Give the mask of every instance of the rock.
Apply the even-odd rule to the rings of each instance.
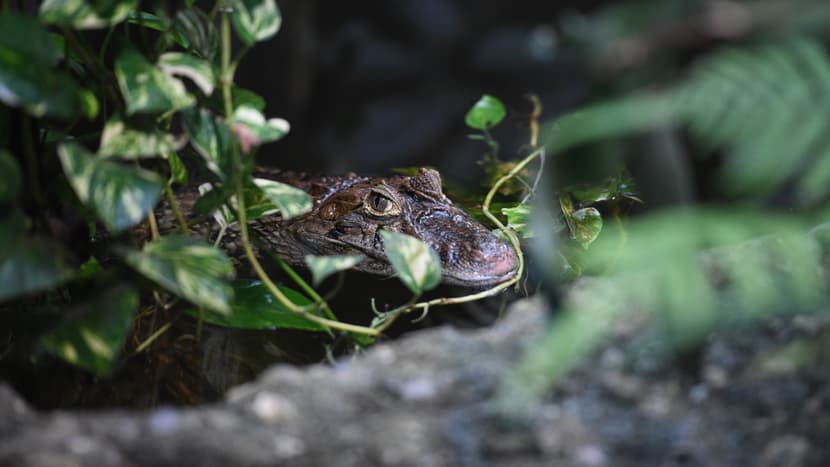
[[[763,378],[748,370],[751,359],[735,366],[725,389],[668,367],[661,372],[624,369],[625,354],[631,350],[618,340],[611,351],[600,351],[564,381],[523,418],[507,417],[490,401],[524,350],[546,329],[545,304],[537,298],[516,302],[503,320],[488,329],[464,332],[445,327],[411,334],[331,364],[299,368],[283,364],[267,370],[256,381],[231,389],[223,403],[187,408],[163,407],[143,412],[112,411],[35,413],[6,386],[0,385],[0,466],[262,466],[285,465],[320,466],[552,466],[644,466],[818,465],[830,455],[830,446],[820,438],[830,424],[830,382],[818,372],[808,388],[793,375]],[[732,335],[714,337],[703,347],[703,359],[711,361],[710,351],[725,358],[732,352],[750,352],[769,343],[761,331],[753,337],[743,332],[738,346],[730,345]],[[705,397],[693,396],[705,390]]]

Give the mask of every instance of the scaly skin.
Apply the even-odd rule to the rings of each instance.
[[[472,287],[487,287],[510,279],[517,271],[518,259],[512,247],[455,205],[442,193],[440,173],[431,169],[421,169],[416,176],[364,177],[352,174],[338,177],[328,176],[313,178],[286,172],[261,169],[255,175],[295,186],[309,193],[313,199],[313,209],[306,214],[285,220],[278,214],[264,217],[248,223],[270,250],[292,265],[304,266],[304,255],[364,254],[366,258],[353,269],[381,276],[393,276],[394,272],[386,257],[379,231],[384,230],[408,234],[423,241],[436,251],[441,261],[443,282]],[[182,201],[186,211],[192,202]],[[230,246],[229,251],[233,256],[237,248]],[[170,218],[165,212],[161,217]]]

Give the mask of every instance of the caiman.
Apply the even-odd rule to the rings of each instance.
[[[263,217],[249,222],[249,226],[269,249],[292,265],[304,266],[304,255],[322,255],[362,254],[366,258],[353,269],[380,276],[393,276],[394,272],[384,253],[384,246],[379,231],[384,230],[408,234],[428,244],[440,257],[443,283],[480,288],[500,283],[515,275],[518,267],[518,258],[512,247],[454,204],[443,192],[441,178],[436,170],[423,168],[414,176],[367,177],[355,175],[314,177],[271,169],[257,169],[254,177],[271,179],[294,186],[308,193],[313,198],[313,207],[309,213],[284,220],[279,214]],[[159,226],[163,231],[176,229],[170,207],[162,207],[159,218]],[[232,256],[241,256],[241,247],[234,240],[235,234],[232,230],[223,244]],[[186,214],[192,206],[195,196],[182,196],[178,202]],[[199,227],[203,234],[211,235],[219,228],[203,225]]]

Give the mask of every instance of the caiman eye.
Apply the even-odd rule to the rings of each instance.
[[[400,214],[400,208],[395,201],[384,195],[373,190],[368,196],[365,203],[366,210],[372,215],[381,216],[391,216]]]

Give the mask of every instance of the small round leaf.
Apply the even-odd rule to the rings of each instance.
[[[484,94],[467,113],[465,119],[466,124],[473,129],[483,130],[491,128],[499,124],[507,114],[504,106],[500,100],[492,96]]]

